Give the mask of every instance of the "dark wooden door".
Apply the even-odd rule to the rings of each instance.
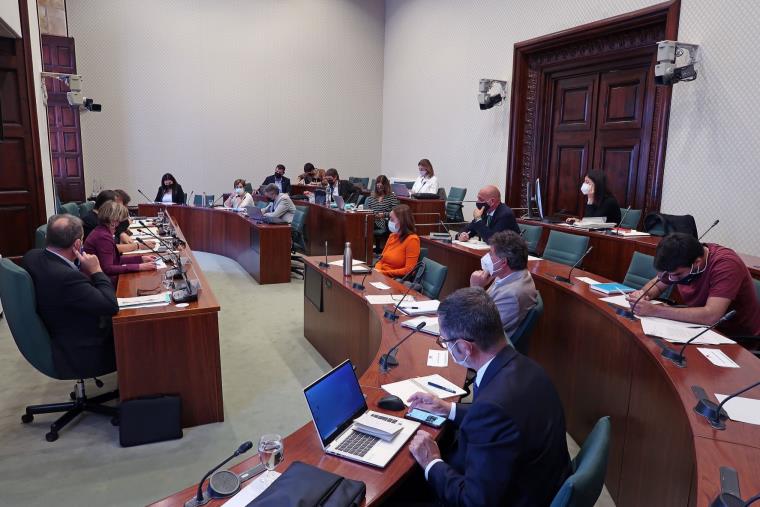
[[[69,105],[65,94],[70,90],[63,81],[46,77],[45,82],[48,95],[48,124],[52,166],[57,192],[61,202],[78,201],[85,201],[85,190],[79,108]],[[73,38],[42,34],[43,69],[48,72],[76,74],[75,46]]]
[[[21,255],[34,246],[34,230],[45,221],[44,194],[38,159],[35,155],[35,137],[36,121],[32,117],[34,99],[27,79],[31,74],[26,66],[31,66],[31,60],[26,58],[23,39],[0,38],[0,246],[0,253],[5,257],[12,257]]]

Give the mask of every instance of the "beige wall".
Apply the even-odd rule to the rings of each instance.
[[[37,5],[39,24],[39,29],[42,34],[56,35],[61,36],[67,36],[66,0],[37,0]]]

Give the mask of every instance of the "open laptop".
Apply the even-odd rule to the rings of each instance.
[[[419,427],[419,423],[368,410],[367,404],[350,360],[348,359],[303,390],[323,449],[326,453],[382,468],[386,466]],[[353,430],[353,421],[365,413],[371,417],[375,417],[385,422],[400,425],[402,428],[390,442],[373,436]]]
[[[261,209],[256,206],[245,206],[244,208],[249,218],[253,220],[258,222],[262,222],[266,221],[266,217],[263,214]]]
[[[342,196],[338,195],[334,195],[334,200],[338,209],[343,210],[344,210],[345,206],[345,202]]]
[[[401,183],[392,183],[391,188],[394,194],[398,197],[409,197],[411,196],[409,188],[405,184]]]

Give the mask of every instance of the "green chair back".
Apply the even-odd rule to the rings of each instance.
[[[193,205],[197,207],[199,207],[203,206],[203,196],[198,194],[197,193],[194,197],[193,201]]]
[[[36,229],[35,234],[35,248],[44,248],[46,245],[46,238],[47,224],[43,224]]]
[[[552,230],[550,233],[546,246],[543,253],[543,258],[549,260],[572,266],[580,259],[588,248],[589,238],[588,236],[570,234]]]
[[[544,305],[540,292],[537,295],[537,303],[526,315],[523,320],[510,338],[510,340],[516,350],[525,355],[528,354],[529,339],[531,334],[543,312]]]
[[[418,257],[418,262],[421,261],[427,257],[428,253],[428,248],[424,247],[421,247],[420,250],[419,259]]]
[[[56,214],[61,214],[64,212],[62,206],[57,190],[54,194],[55,215]]]
[[[308,207],[297,206],[295,212],[291,225],[291,233],[293,249],[298,252],[305,253],[306,249],[306,237],[305,233],[306,227],[306,222],[308,215]]]
[[[246,183],[244,186],[244,190],[250,194],[253,194],[253,188],[251,183]]]
[[[564,483],[551,503],[551,507],[593,507],[597,500],[602,490],[607,467],[611,429],[610,417],[606,416],[599,419],[581,448],[579,453],[572,461],[573,473]]]
[[[621,213],[622,220],[618,226],[622,228],[632,229],[636,229],[641,219],[642,214],[642,210],[631,209],[629,210],[622,208],[620,209]]]
[[[462,212],[463,206],[462,202],[465,198],[467,190],[466,188],[451,187],[448,194],[445,207],[447,220],[453,222],[460,222],[464,221],[463,213]]]
[[[255,206],[259,208],[259,209],[263,209],[267,207],[269,203],[266,201],[261,200],[257,200],[256,202],[255,200]]]
[[[753,281],[755,289],[757,296],[758,302],[760,302],[760,280],[757,279],[753,279]]]
[[[63,213],[69,214],[78,217],[80,217],[79,205],[75,202],[69,202],[62,204],[61,209],[62,207]]]
[[[519,223],[518,226],[522,232],[522,236],[526,243],[527,243],[528,249],[531,254],[536,254],[538,250],[538,247],[543,229],[541,226],[523,224]]]
[[[422,293],[432,299],[437,299],[445,282],[448,270],[447,267],[426,257],[422,259],[425,266],[425,270],[423,274],[422,278],[419,282],[422,287]]]
[[[8,259],[2,258],[0,262],[0,298],[10,330],[19,350],[29,363],[42,373],[52,378],[61,379],[53,362],[52,343],[48,331],[36,311],[36,300],[34,284],[30,275],[23,269]]]
[[[640,289],[657,275],[657,271],[653,264],[654,257],[640,252],[634,252],[627,272],[623,281],[623,284],[636,289]]]
[[[79,205],[79,217],[83,217],[89,213],[94,208],[95,202],[96,201],[85,201]]]
[[[355,185],[357,185],[363,188],[364,189],[368,189],[369,185],[369,182],[370,178],[368,177],[349,177],[349,182]]]

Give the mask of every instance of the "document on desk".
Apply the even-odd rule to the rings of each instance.
[[[387,290],[391,287],[381,282],[370,282],[370,286],[371,285],[376,288],[382,290]]]
[[[343,267],[343,259],[334,261],[327,263],[330,265],[341,267]],[[364,262],[359,260],[352,260],[352,267],[355,266],[364,264]]]
[[[643,331],[645,335],[660,337],[672,343],[684,343],[706,328],[706,326],[654,317],[640,317]],[[714,331],[710,330],[691,343],[706,345],[735,344],[735,342],[721,335]]]
[[[620,295],[616,296],[612,296],[600,298],[601,301],[609,303],[626,309],[630,309],[630,304],[627,299],[627,295]],[[664,304],[660,301],[651,300],[649,303],[654,304]]]
[[[735,397],[726,403],[723,407],[728,415],[732,420],[756,425],[760,425],[760,400],[741,397]],[[721,402],[729,396],[715,393],[715,397]]]
[[[225,507],[246,507],[263,492],[281,475],[279,472],[267,470],[259,475],[225,503]]]
[[[427,365],[431,367],[447,367],[449,354],[447,350],[435,349],[429,349],[428,356],[428,360]]]
[[[457,240],[453,240],[453,243],[464,247],[476,250],[490,250],[490,246],[488,244],[480,242],[465,242]]]
[[[603,283],[588,277],[574,277],[578,280],[582,282],[590,285],[594,284],[598,284]]]
[[[411,329],[415,329],[421,322],[425,321],[425,326],[420,331],[429,335],[438,336],[440,335],[439,325],[437,316],[419,316],[402,322],[401,326]]]
[[[528,255],[528,261],[539,261],[544,260],[540,257],[532,256],[533,255]]]
[[[158,293],[160,294],[122,298],[117,298],[119,308],[127,308],[132,309],[137,308],[168,305],[171,300],[169,292]]]
[[[612,230],[617,234],[624,237],[639,237],[650,236],[650,234],[648,233],[635,230],[631,230],[617,229],[617,228]]]
[[[407,315],[419,315],[436,313],[440,304],[440,300],[431,300],[411,302],[406,299],[399,306],[400,311]]]
[[[408,399],[414,394],[418,392],[426,392],[443,399],[452,397],[465,395],[467,392],[438,374],[434,374],[427,376],[414,378],[389,384],[381,385],[381,388],[390,394],[397,396],[408,406]],[[446,389],[439,389],[428,384],[433,383]]]
[[[697,347],[697,350],[701,353],[713,364],[720,367],[733,368],[740,368],[740,366],[729,357],[720,349],[713,349],[707,348]]]
[[[403,298],[404,294],[396,294],[392,295],[367,295],[365,296],[369,303],[375,305],[375,304],[384,305],[396,305]],[[413,302],[416,300],[411,296],[407,296],[404,300],[404,302]]]

